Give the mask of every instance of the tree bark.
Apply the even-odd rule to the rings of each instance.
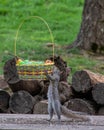
[[[79,71],[76,71],[72,77],[72,88],[77,92],[79,92],[86,93],[92,89],[92,88],[96,83],[100,83],[104,82],[104,75],[98,74],[96,74],[88,70],[83,70]]]
[[[95,115],[95,110],[92,104],[89,102],[82,99],[74,98],[76,99],[71,99],[67,102],[64,104],[67,108],[72,110],[75,111],[83,112],[89,114],[93,115],[94,113]]]
[[[81,48],[86,50],[95,52],[95,53],[99,52],[97,53],[104,53],[104,0],[85,0],[85,2],[83,12],[82,21],[79,33],[76,40],[75,41],[72,46],[73,48],[73,46],[77,46]],[[70,49],[70,46],[69,47]]]
[[[99,83],[97,84],[93,87],[92,94],[94,100],[97,104],[104,105],[104,83]]]

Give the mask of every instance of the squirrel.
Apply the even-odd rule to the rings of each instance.
[[[45,73],[47,78],[49,79],[50,83],[48,89],[48,94],[47,92],[48,100],[48,112],[50,117],[49,120],[50,122],[53,116],[54,111],[55,112],[57,116],[59,121],[61,121],[61,114],[69,118],[81,119],[81,120],[85,121],[89,121],[90,119],[84,115],[79,115],[77,112],[70,110],[64,106],[62,105],[61,105],[59,97],[58,87],[60,78],[60,73],[61,73],[59,69],[56,67],[54,67],[53,70],[52,74],[48,74],[48,73],[46,70]]]

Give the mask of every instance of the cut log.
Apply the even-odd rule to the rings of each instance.
[[[39,81],[35,80],[23,80],[19,79],[18,72],[17,74],[16,61],[16,57],[15,57],[11,59],[6,62],[4,66],[4,76],[5,80],[9,85],[9,86],[13,92],[17,92],[18,91],[23,90],[27,91],[34,96],[40,93],[43,87],[44,87],[44,91],[42,92],[45,94],[45,98],[47,94],[46,95],[47,91],[47,84],[46,87],[42,86],[41,85]],[[59,80],[63,81],[67,81],[68,75],[69,77],[70,70],[67,66],[67,64],[62,58],[58,56],[59,57],[54,57],[54,61],[56,66],[62,71],[61,76],[60,75],[61,79]],[[49,58],[52,60],[53,62],[53,58]]]
[[[92,90],[92,95],[94,100],[97,104],[104,105],[104,83],[99,83],[95,85]]]
[[[98,112],[98,115],[104,115],[104,106],[100,108]]]
[[[48,80],[43,80],[45,81],[41,81],[40,84],[42,87],[40,94],[44,99],[47,99],[47,94],[48,90],[49,82]]]
[[[59,83],[59,88],[58,86],[60,100],[62,105],[63,103],[64,105],[64,102],[68,101],[73,95],[71,87],[71,85],[70,85],[66,82],[62,81],[60,82]]]
[[[11,96],[9,103],[9,108],[11,113],[18,113],[25,114],[32,113],[34,104],[34,102],[33,98],[28,92],[24,91],[19,91],[15,93]]]
[[[2,90],[0,90],[0,113],[7,113],[8,108],[9,106],[9,102],[10,96],[6,91]]]
[[[47,100],[45,100],[38,102],[35,106],[34,104],[33,114],[48,114],[48,104]]]
[[[39,95],[37,95],[33,97],[34,105],[36,104],[43,99],[43,97]]]
[[[13,92],[16,92],[20,90],[24,90],[27,91],[34,96],[39,93],[40,93],[41,89],[41,85],[40,85],[39,81],[35,80],[20,80],[18,74],[17,75],[16,63],[16,59],[14,58],[9,60],[5,63],[4,68],[4,76],[5,80],[9,85],[9,86]]]
[[[12,84],[9,83],[9,86],[13,92],[18,92],[16,91],[24,90],[28,92],[32,95],[34,96],[40,93],[42,88],[41,83],[40,85],[39,81],[35,80],[20,80],[19,82]]]
[[[75,91],[79,92],[86,93],[90,90],[91,90],[93,86],[97,83],[101,83],[104,82],[104,75],[98,74],[96,74],[88,70],[83,70],[75,72],[72,78],[72,87]]]
[[[54,59],[55,66],[58,67],[58,68],[61,72],[60,77],[60,81],[68,82],[67,81],[67,80],[71,70],[71,68],[67,66],[67,62],[66,62],[59,56],[55,56],[53,60],[53,57],[49,57],[51,58],[49,59],[53,61]]]
[[[7,89],[8,88],[8,84],[7,83],[4,79],[2,75],[0,75],[0,89]]]
[[[20,81],[17,71],[16,64],[16,57],[15,57],[11,59],[6,62],[4,66],[4,78],[6,82],[12,84],[16,83]]]
[[[58,88],[59,92],[60,100],[62,104],[66,101],[70,99],[73,94],[72,92],[71,85],[66,82],[62,81],[60,81],[59,84]],[[43,98],[47,99],[47,94],[49,83],[49,81],[45,81],[44,83],[43,81],[41,82],[40,83],[43,89],[42,90],[40,94],[40,96],[41,94]]]
[[[72,110],[75,111],[83,112],[89,114],[93,115],[94,113],[95,115],[95,110],[92,104],[85,100],[76,98],[75,99],[71,99],[67,102],[64,104],[67,108]]]

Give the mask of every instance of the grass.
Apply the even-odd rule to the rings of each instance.
[[[78,34],[81,22],[82,10],[83,10],[84,0],[31,0],[20,0],[16,1],[12,0],[0,0],[0,71],[1,75],[3,73],[3,69],[2,68],[4,63],[10,58],[14,55],[14,42],[16,34],[16,32],[21,22],[25,19],[30,16],[39,16],[45,19],[49,25],[52,31],[54,38],[54,40],[56,45],[55,49],[55,53],[56,55],[60,55],[67,61],[69,66],[73,67],[72,74],[77,70],[81,69],[86,68],[96,71],[94,68],[98,63],[98,61],[87,57],[87,58],[83,57],[83,55],[80,55],[79,50],[75,50],[68,54],[64,48],[64,46],[66,46],[70,44],[74,41]],[[17,41],[17,55],[25,59],[37,60],[42,60],[51,55],[52,55],[52,48],[47,48],[46,44],[51,42],[51,39],[48,31],[47,28],[43,22],[38,19],[30,19],[25,21],[19,32],[18,38]]]

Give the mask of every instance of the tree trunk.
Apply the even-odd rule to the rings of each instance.
[[[18,113],[25,114],[32,113],[33,110],[34,102],[33,98],[28,92],[24,91],[19,91],[15,93],[11,96],[9,103],[9,109],[11,113]]]
[[[104,82],[104,76],[100,74],[96,74],[88,70],[82,70],[80,71],[76,71],[73,76],[72,79],[72,88],[77,92],[87,93],[87,92],[91,90],[93,86],[97,83],[101,83]]]
[[[85,2],[83,12],[83,16],[81,25],[79,33],[76,40],[75,41],[72,46],[77,46],[81,47],[81,48],[86,50],[95,52],[104,53],[104,0],[85,0]],[[69,47],[70,49],[70,46]]]
[[[64,104],[67,108],[73,110],[73,111],[77,111],[86,113],[91,114],[95,114],[95,110],[92,104],[89,102],[82,99],[74,98],[76,99],[71,99],[67,102]]]
[[[96,102],[98,104],[104,105],[104,83],[100,83],[96,84],[93,88],[92,93],[93,98]]]

